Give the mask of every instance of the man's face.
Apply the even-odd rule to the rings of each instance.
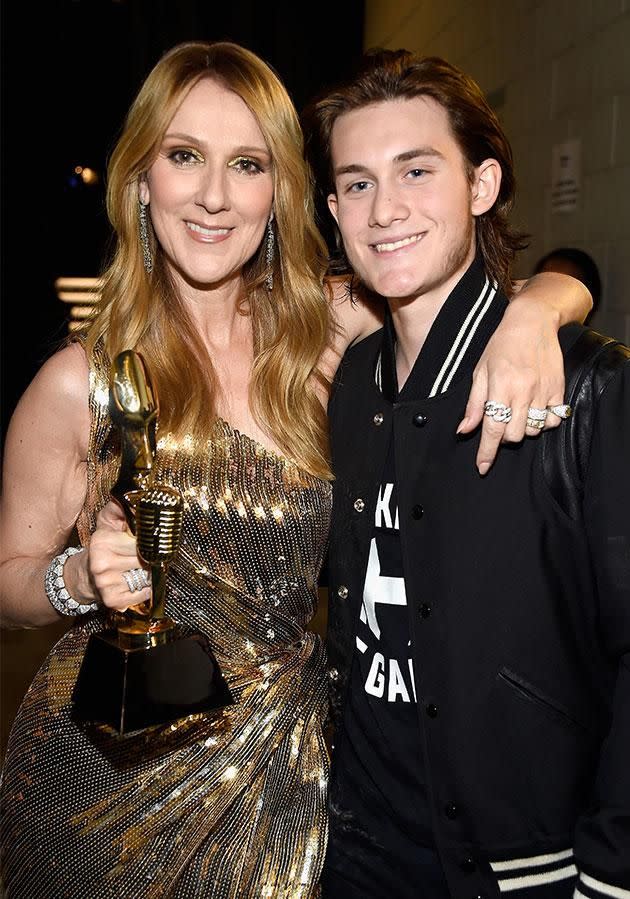
[[[339,226],[348,258],[354,269],[370,288],[386,298],[412,300],[419,296],[442,302],[473,260],[475,251],[473,185],[467,176],[464,158],[451,132],[446,111],[431,97],[385,101],[343,114],[333,125],[331,147],[336,193],[328,196],[329,207]]]

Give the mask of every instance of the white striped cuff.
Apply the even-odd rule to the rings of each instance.
[[[581,891],[579,886],[582,884],[591,890],[595,891],[602,897],[610,897],[610,899],[630,899],[630,890],[603,882],[582,872],[580,872],[579,881],[574,892],[574,899],[591,899],[592,895]]]
[[[540,886],[577,876],[577,869],[573,861],[573,849],[567,849],[562,851],[534,856],[490,862],[493,872],[498,875],[498,885],[501,892],[506,892]],[[629,896],[622,899],[630,899]]]

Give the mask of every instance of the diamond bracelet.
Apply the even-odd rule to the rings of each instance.
[[[53,607],[62,615],[73,616],[82,615],[98,609],[100,603],[94,602],[87,604],[82,604],[73,599],[68,591],[63,577],[64,565],[69,557],[83,551],[85,547],[68,547],[51,561],[45,573],[45,588],[48,599]]]

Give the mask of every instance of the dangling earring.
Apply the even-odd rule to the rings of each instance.
[[[273,222],[273,213],[268,222],[266,232],[266,245],[265,258],[267,270],[265,278],[265,286],[268,291],[272,291],[273,287],[273,265],[275,242],[275,235],[272,222]]]
[[[149,241],[147,207],[139,198],[139,233],[145,271],[149,274],[153,271],[153,258]]]

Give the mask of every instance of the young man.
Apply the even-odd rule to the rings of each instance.
[[[476,83],[442,60],[414,58],[403,50],[372,56],[354,81],[317,104],[318,127],[331,164],[330,209],[339,226],[349,263],[365,284],[388,301],[389,312],[384,329],[351,348],[343,360],[330,406],[335,496],[329,563],[329,657],[336,731],[331,788],[331,837],[324,882],[325,896],[355,899],[513,896],[518,899],[569,897],[630,899],[630,350],[576,325],[562,330],[568,390],[577,399],[573,417],[539,438],[504,447],[484,478],[474,468],[479,436],[457,436],[474,366],[506,309],[511,266],[519,242],[506,223],[514,192],[511,148]],[[563,404],[549,409],[528,409],[529,434],[550,415],[569,416]],[[499,395],[486,414],[510,417]]]

